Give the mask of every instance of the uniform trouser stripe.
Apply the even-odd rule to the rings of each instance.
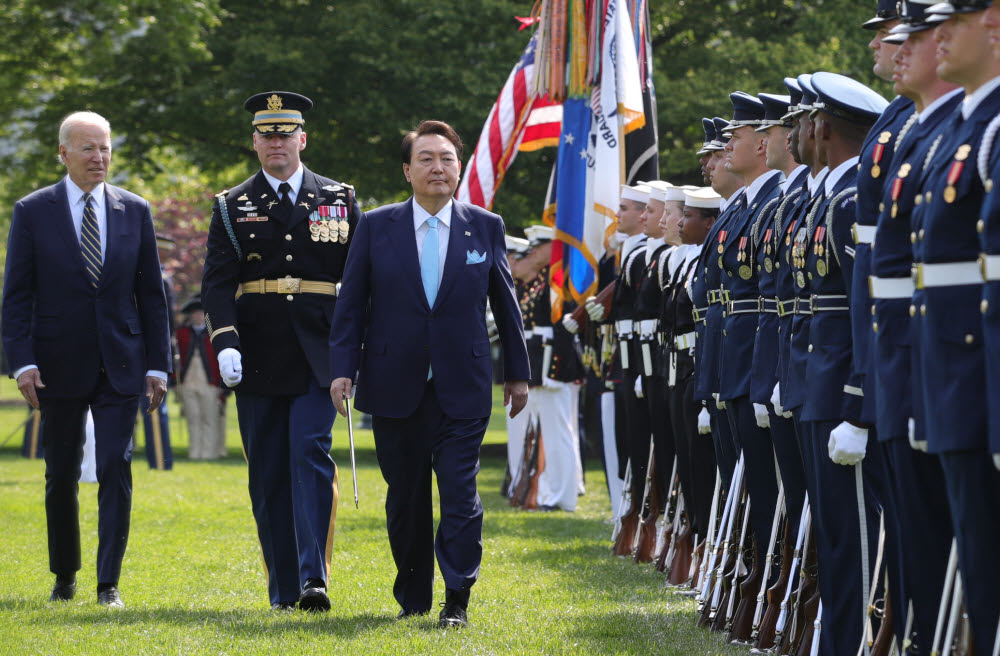
[[[325,561],[328,586],[332,574],[331,561],[339,499],[339,468],[334,463],[334,473],[332,486],[333,492],[330,520],[325,551]]]

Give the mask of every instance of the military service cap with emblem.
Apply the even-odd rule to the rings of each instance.
[[[245,101],[244,108],[254,115],[253,122],[254,129],[261,134],[289,134],[304,126],[304,119],[302,114],[312,108],[313,104],[310,99],[298,93],[283,91],[270,91],[253,95]]]

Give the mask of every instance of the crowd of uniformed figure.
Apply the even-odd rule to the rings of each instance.
[[[700,622],[759,653],[849,655],[869,653],[996,653],[1000,592],[1000,301],[1000,211],[991,191],[1000,174],[1000,8],[984,0],[881,2],[868,23],[876,75],[894,84],[892,101],[849,77],[826,72],[786,77],[780,94],[732,92],[732,119],[704,118],[705,142],[698,154],[706,188],[680,187],[659,180],[622,187],[616,234],[601,265],[599,293],[550,325],[546,268],[536,267],[523,287],[526,337],[537,340],[537,391],[584,381],[582,416],[603,429],[604,459],[615,521],[613,553],[656,564],[678,591],[698,598]],[[550,487],[570,491],[578,476],[565,465],[546,483],[545,472],[556,457],[566,462],[580,452],[561,446],[548,451],[550,437],[568,445],[576,432],[544,417],[559,412],[539,404],[540,424],[511,425],[511,494],[571,511],[576,501],[544,492]],[[562,361],[574,352],[585,374],[558,378]],[[579,335],[575,343],[559,345],[562,332]]]

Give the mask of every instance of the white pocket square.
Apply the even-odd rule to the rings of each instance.
[[[467,259],[466,264],[474,264],[483,263],[486,258],[486,253],[480,254],[475,250],[467,252]]]

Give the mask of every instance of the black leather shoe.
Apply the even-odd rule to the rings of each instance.
[[[74,598],[76,590],[76,585],[75,578],[67,578],[65,579],[57,577],[55,584],[50,597],[50,601],[69,601]]]
[[[300,610],[315,612],[322,612],[329,611],[331,607],[330,601],[326,591],[326,584],[320,579],[308,579],[305,585],[302,593],[298,601],[298,606]]]
[[[283,602],[278,602],[271,605],[271,610],[278,611],[294,611],[297,602],[293,601],[287,601]]]
[[[402,609],[399,613],[395,619],[400,620],[410,617],[417,616],[424,616],[428,614],[430,610],[422,610]]]
[[[97,595],[99,604],[112,608],[120,609],[125,607],[122,601],[117,587],[112,586],[106,589],[99,591]]]
[[[438,627],[443,628],[461,628],[467,626],[467,608],[470,594],[468,590],[464,591],[446,590],[446,599],[439,617]]]

